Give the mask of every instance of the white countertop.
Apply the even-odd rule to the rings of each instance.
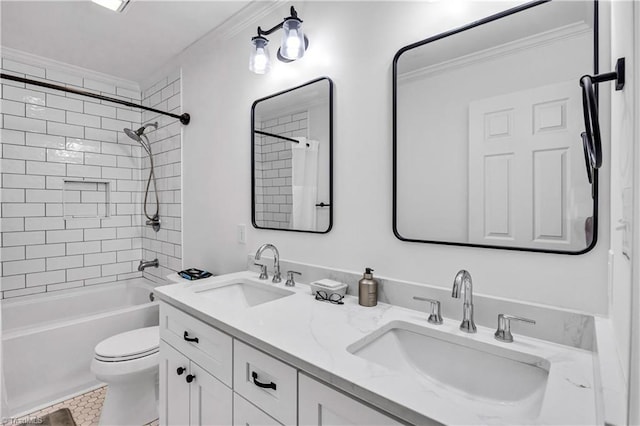
[[[474,424],[493,425],[532,424],[577,425],[602,424],[602,415],[595,386],[593,352],[515,334],[513,343],[498,342],[493,338],[494,329],[478,326],[477,334],[467,334],[458,329],[459,321],[444,318],[444,324],[438,326],[427,323],[427,313],[381,303],[374,307],[359,306],[357,297],[346,295],[343,306],[317,301],[311,296],[308,284],[298,284],[293,288],[258,280],[255,272],[245,271],[196,281],[158,287],[156,291],[160,299],[239,339],[252,345],[405,421],[415,424]],[[546,388],[539,414],[524,417],[514,417],[505,405],[483,401],[424,377],[419,377],[391,370],[350,353],[346,348],[378,329],[395,321],[413,324],[490,345],[528,354],[545,359],[550,365]],[[268,286],[274,286],[294,291],[293,295],[245,309],[203,296],[193,291],[240,279],[246,279]]]

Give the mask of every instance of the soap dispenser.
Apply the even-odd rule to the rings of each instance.
[[[378,281],[373,278],[373,269],[366,267],[363,277],[359,282],[359,304],[363,306],[370,307],[377,305],[377,299]]]

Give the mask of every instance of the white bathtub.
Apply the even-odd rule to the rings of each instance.
[[[147,280],[140,278],[91,287],[84,287],[72,290],[29,296],[13,300],[2,300],[2,369],[9,415],[19,414],[61,398],[90,388],[98,384],[89,369],[95,345],[100,341],[115,334],[142,327],[157,325],[159,321],[158,304],[150,299],[153,288]]]

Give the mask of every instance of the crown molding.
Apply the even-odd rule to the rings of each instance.
[[[48,58],[4,46],[0,46],[0,55],[4,58],[31,65],[43,67],[47,69],[59,71],[79,77],[110,84],[120,88],[136,91],[140,91],[140,85],[136,82],[124,79],[89,69],[62,62]]]
[[[398,76],[398,82],[409,82],[422,78],[447,72],[453,68],[463,67],[491,60],[503,56],[512,55],[528,49],[534,48],[550,44],[562,40],[580,37],[592,31],[592,27],[586,23],[582,22],[568,25],[493,47],[432,65],[404,73]]]

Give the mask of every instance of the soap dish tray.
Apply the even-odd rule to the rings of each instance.
[[[311,293],[314,297],[317,291],[323,291],[329,296],[333,294],[337,294],[342,297],[346,294],[348,286],[346,283],[339,283],[334,281],[326,282],[330,280],[322,280],[320,281],[312,282],[310,285],[311,289]]]

